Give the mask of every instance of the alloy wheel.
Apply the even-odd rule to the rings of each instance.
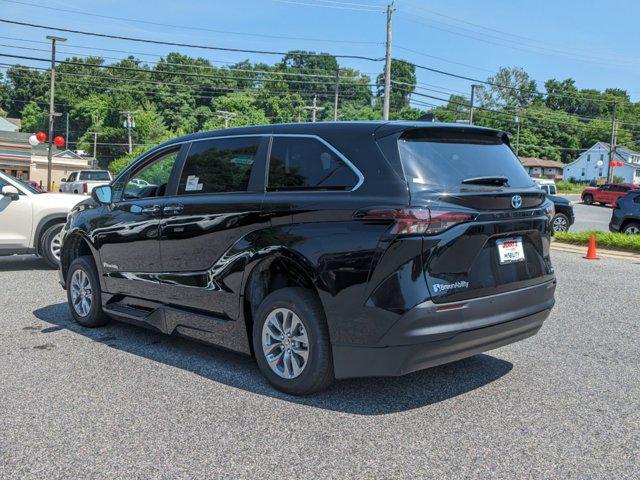
[[[552,227],[554,232],[565,232],[569,229],[568,228],[567,222],[565,218],[561,216],[556,216],[558,217],[554,218]]]
[[[61,240],[60,233],[57,233],[51,240],[49,248],[52,255],[58,262],[60,261],[61,245]]]
[[[79,269],[73,273],[70,286],[71,290],[71,294],[72,306],[77,314],[82,317],[86,317],[90,312],[93,300],[93,294],[90,280],[87,274],[83,270]]]
[[[640,227],[636,226],[637,225],[633,225],[631,226],[630,226],[625,229],[625,233],[628,234],[634,235],[635,234],[640,234]]]
[[[292,379],[298,377],[307,365],[309,353],[309,342],[305,327],[299,317],[292,311],[286,308],[277,308],[267,316],[262,329],[262,349],[266,360],[271,369],[279,376],[286,379]]]

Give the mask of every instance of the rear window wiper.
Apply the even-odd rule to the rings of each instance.
[[[508,184],[508,178],[503,176],[485,176],[481,177],[475,177],[462,180],[461,184],[467,184],[490,185],[503,186]]]

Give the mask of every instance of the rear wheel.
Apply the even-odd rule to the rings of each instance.
[[[561,213],[557,213],[552,220],[552,228],[553,232],[567,232],[569,229],[569,220],[567,216]]]
[[[82,256],[75,259],[71,264],[67,273],[66,284],[68,304],[72,315],[78,324],[87,327],[96,327],[104,325],[108,322],[108,318],[102,309],[101,296],[101,290],[95,265],[92,256]]]
[[[62,223],[55,224],[47,228],[40,237],[39,251],[40,255],[44,258],[48,265],[53,268],[58,268],[60,261],[61,244],[60,237],[60,233],[63,227]]]
[[[589,194],[583,196],[583,203],[587,204],[585,205],[589,205],[593,204],[593,196]]]
[[[627,234],[634,235],[640,234],[640,223],[634,222],[630,222],[632,223],[627,224],[623,230],[623,233]]]
[[[276,291],[267,296],[259,306],[253,327],[253,345],[257,363],[261,371],[271,384],[281,391],[296,395],[306,395],[322,390],[332,382],[334,377],[330,342],[324,312],[318,298],[311,291],[301,288],[285,288]]]

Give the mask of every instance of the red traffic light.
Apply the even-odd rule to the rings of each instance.
[[[47,138],[47,135],[43,132],[41,131],[36,134],[36,137],[39,142],[45,142]]]
[[[64,146],[65,142],[65,141],[64,137],[60,136],[56,136],[53,141],[54,141],[54,143],[57,147],[61,147]]]
[[[617,164],[618,168],[619,167],[623,166],[623,162],[622,161],[618,161]]]
[[[617,162],[613,161],[611,161],[610,164],[611,167],[615,167]]]

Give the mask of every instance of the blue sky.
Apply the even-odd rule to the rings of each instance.
[[[627,89],[636,101],[640,97],[638,50],[640,31],[636,26],[640,13],[640,2],[615,0],[589,2],[574,0],[521,0],[517,1],[495,0],[398,0],[394,20],[393,55],[422,65],[483,79],[502,66],[521,66],[541,85],[548,78],[574,78],[579,88],[621,87]],[[383,0],[249,0],[194,2],[154,0],[89,2],[76,0],[54,1],[27,0],[16,2],[0,0],[0,17],[43,24],[98,32],[236,48],[280,50],[301,49],[377,57],[384,56],[385,23],[384,8],[387,2]],[[78,47],[105,48],[161,55],[175,48],[64,34],[69,40],[60,50],[72,52],[88,52],[92,50]],[[46,53],[17,49],[8,45],[48,48],[44,45],[26,41],[42,41],[49,32],[0,23],[0,36],[13,38],[0,38],[0,52],[47,57]],[[417,73],[419,82],[446,91],[468,92],[470,82],[421,71]],[[234,62],[248,58],[253,61],[275,62],[280,57],[181,49],[182,53],[205,57],[217,62]],[[272,36],[266,37],[179,28],[102,18],[35,7],[30,4],[97,14],[222,31]],[[382,64],[346,59],[341,64],[359,69],[374,76],[382,70]],[[124,54],[100,52],[105,55],[118,57]],[[447,95],[431,92],[435,97]],[[142,59],[154,60],[152,55]]]

